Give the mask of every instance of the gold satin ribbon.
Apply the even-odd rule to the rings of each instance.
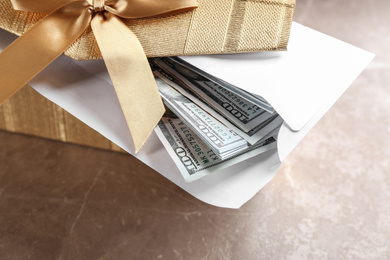
[[[23,11],[51,13],[17,39],[0,54],[0,105],[15,93],[61,54],[80,37],[90,24],[101,52],[112,81],[132,136],[136,152],[139,151],[157,124],[164,112],[164,107],[148,62],[142,47],[136,36],[120,19],[133,19],[171,15],[197,8],[197,0],[10,0],[15,10]]]

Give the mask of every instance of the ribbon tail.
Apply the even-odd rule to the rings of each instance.
[[[89,24],[92,16],[81,2],[76,2],[70,4],[55,11],[39,22],[0,53],[0,105],[4,102],[59,56],[82,34]]]
[[[96,14],[91,22],[91,26],[111,78],[126,120],[135,145],[135,153],[140,150],[161,118],[165,111],[156,83],[143,49],[135,34],[119,19],[115,16],[107,12]]]

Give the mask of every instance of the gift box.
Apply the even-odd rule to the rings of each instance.
[[[267,0],[263,1],[257,0],[248,1],[238,0],[198,0],[198,7],[192,11],[166,17],[137,19],[124,19],[125,24],[136,34],[145,52],[148,57],[165,56],[252,52],[275,50],[286,50],[295,6],[295,0]],[[4,29],[18,35],[22,34],[43,18],[47,14],[18,11],[14,10],[9,0],[0,0],[0,28]],[[89,27],[81,36],[64,54],[78,60],[102,59],[101,53],[93,35],[91,27]]]
[[[13,61],[12,56],[28,56],[29,63],[34,64],[36,60],[54,60],[57,54],[46,50],[58,45],[69,46],[64,49],[64,54],[76,60],[92,60],[104,58],[134,141],[136,151],[140,149],[163,113],[162,103],[143,56],[151,57],[162,56],[234,53],[286,50],[296,0],[269,0],[265,1],[215,0],[150,1],[150,6],[141,6],[148,2],[133,1],[94,1],[90,0],[73,2],[64,0],[54,1],[39,1],[33,2],[18,0],[0,0],[0,28],[24,37],[29,29],[34,29],[19,47],[15,47],[8,56],[8,60],[2,64],[0,58],[0,69],[6,70],[5,74],[14,74],[16,79],[26,77],[11,83],[7,79],[3,85],[10,85],[9,89],[0,91],[0,104],[51,62],[43,62],[32,69],[29,67],[17,69],[26,63],[21,60],[17,61],[14,70],[7,71],[7,64]],[[63,134],[43,130],[35,132],[50,138],[64,140]],[[76,28],[82,19],[86,20],[84,28],[79,29],[82,36],[76,37]],[[123,45],[116,45],[117,38],[130,38],[128,50],[121,50],[129,41],[121,40]],[[24,129],[2,125],[9,130],[32,134]],[[148,10],[160,5],[168,7],[150,14]],[[26,104],[18,104],[16,100],[11,101],[13,107],[24,107]],[[134,16],[127,14],[132,12],[133,4],[138,13]],[[10,109],[6,118],[17,118],[22,115],[9,115]],[[126,62],[118,61],[118,56],[126,57]],[[38,46],[42,49],[35,54],[36,49],[29,46]],[[74,37],[75,41],[65,42],[68,37]],[[123,30],[120,20],[130,30]],[[133,72],[125,76],[124,70]],[[57,40],[50,39],[52,33]],[[101,48],[105,45],[105,56]],[[129,10],[123,11],[126,4]],[[107,30],[105,24],[111,24]],[[37,116],[37,120],[46,120]],[[54,42],[42,47],[47,42]],[[56,53],[61,53],[59,46]],[[66,28],[71,21],[73,25]],[[96,17],[102,17],[98,22]],[[20,50],[26,53],[20,55]],[[75,140],[84,138],[69,138]],[[84,16],[91,16],[87,20]],[[133,54],[133,49],[138,49]],[[67,128],[66,123],[62,128]],[[59,125],[55,128],[61,129]]]

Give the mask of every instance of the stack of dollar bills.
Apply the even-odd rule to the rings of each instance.
[[[276,111],[260,96],[254,95],[236,87],[197,68],[177,57],[149,59],[161,96],[168,111],[164,116],[156,129],[157,134],[186,181],[191,182],[223,168],[228,167],[257,155],[276,148],[276,142],[278,131],[283,121]]]

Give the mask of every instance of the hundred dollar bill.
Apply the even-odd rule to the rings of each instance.
[[[181,82],[196,95],[217,111],[225,116],[229,120],[243,131],[248,132],[272,116],[273,114],[263,109],[259,105],[252,102],[230,87],[228,88],[195,72],[184,66],[176,60],[172,58],[158,58],[154,60],[159,67]]]
[[[211,116],[193,102],[182,95],[180,93],[160,79],[156,78],[157,86],[166,106],[186,123],[217,155],[223,159],[227,156],[231,156],[248,147],[248,144],[245,139],[235,133],[220,122]]]
[[[210,174],[216,171],[233,165],[248,159],[265,152],[276,148],[276,143],[275,139],[271,137],[265,141],[249,147],[240,153],[227,159],[223,160],[216,155],[213,150],[208,147],[183,121],[178,118],[171,118],[163,117],[155,130],[159,138],[178,168],[185,180],[188,183]]]
[[[277,128],[282,122],[281,118],[279,117],[277,113],[272,114],[268,119],[262,122],[253,129],[248,132],[244,132],[229,120],[228,119],[229,115],[230,117],[228,110],[223,113],[219,113],[216,111],[203,100],[198,98],[197,95],[192,92],[188,88],[184,87],[182,83],[175,78],[166,73],[166,72],[157,66],[155,66],[153,60],[151,63],[154,74],[165,82],[179,91],[182,95],[186,97],[192,101],[230,129],[232,130],[242,137],[249,143],[252,145],[262,140],[269,133],[267,132]],[[264,122],[270,123],[265,126]]]

